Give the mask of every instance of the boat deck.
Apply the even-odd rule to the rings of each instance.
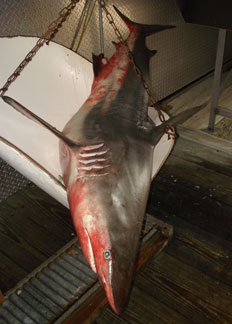
[[[107,307],[101,309],[93,324],[120,323],[147,323],[158,324],[169,323],[182,324],[186,323],[207,324],[232,323],[232,205],[232,149],[225,140],[220,139],[212,140],[212,136],[198,131],[192,131],[184,127],[179,127],[179,137],[173,151],[165,165],[152,183],[147,211],[150,214],[174,226],[174,238],[159,256],[154,257],[148,266],[136,277],[132,290],[128,306],[122,316],[118,317]],[[0,286],[3,293],[12,288],[23,278],[73,238],[74,229],[69,215],[69,211],[36,187],[31,185],[16,193],[0,204]],[[78,316],[63,323],[79,323]]]

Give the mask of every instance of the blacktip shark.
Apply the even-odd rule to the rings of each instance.
[[[104,288],[109,302],[115,313],[120,314],[126,305],[134,271],[142,225],[151,182],[154,147],[162,136],[167,122],[157,127],[148,116],[148,110],[147,106],[148,96],[130,61],[127,48],[121,43],[117,43],[115,53],[108,62],[100,56],[93,56],[93,64],[95,77],[90,95],[84,104],[65,126],[62,132],[57,130],[10,97],[2,97],[6,102],[31,119],[41,124],[52,132],[60,139],[60,159],[63,175],[63,180],[67,188],[69,205],[74,224],[84,255],[93,271],[97,273],[98,277]],[[175,26],[149,25],[137,24],[126,17],[115,8],[117,12],[129,28],[130,33],[126,41],[145,79],[148,83],[149,67],[149,59],[156,51],[147,50],[144,37]],[[168,124],[174,126],[194,114],[197,109],[192,109],[169,120]]]

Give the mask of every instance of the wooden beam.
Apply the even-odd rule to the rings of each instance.
[[[209,133],[203,131],[180,125],[177,128],[177,132],[180,137],[188,140],[192,142],[198,143],[199,147],[201,146],[205,146],[209,148],[218,150],[227,154],[231,157],[232,157],[232,149],[231,142],[221,138],[216,137]]]

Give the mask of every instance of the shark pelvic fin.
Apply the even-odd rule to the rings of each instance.
[[[56,136],[64,142],[69,146],[71,147],[76,146],[80,146],[67,137],[61,132],[54,127],[38,116],[26,108],[18,102],[10,97],[6,96],[3,96],[2,98],[6,103],[10,105],[16,110],[28,118],[41,125],[50,131]]]
[[[175,26],[171,25],[151,25],[141,24],[134,22],[121,13],[115,6],[113,6],[115,10],[125,23],[131,32],[135,27],[139,27],[145,35],[146,36],[148,36],[158,32],[166,29],[175,28]]]

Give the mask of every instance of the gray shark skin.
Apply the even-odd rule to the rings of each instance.
[[[98,273],[98,277],[104,288],[109,302],[113,310],[118,314],[122,312],[126,305],[131,284],[137,255],[140,235],[150,187],[154,148],[164,132],[165,123],[157,128],[148,116],[147,105],[148,97],[129,59],[126,47],[121,44],[115,44],[116,52],[105,65],[101,56],[93,56],[95,76],[90,96],[79,110],[66,125],[62,133],[57,130],[32,112],[10,97],[4,96],[3,100],[21,113],[50,130],[60,141],[60,161],[63,173],[63,179],[67,189],[69,204],[75,228],[84,254],[92,270]],[[147,50],[144,37],[174,26],[147,25],[135,24],[116,10],[131,31],[126,40],[137,64],[141,69],[144,79],[148,81],[149,59],[155,52]],[[200,108],[194,108],[169,120],[168,125],[176,125],[197,112]]]
[[[148,117],[147,106],[147,95],[129,59],[127,49],[121,44],[115,44],[116,52],[105,66],[101,57],[94,57],[95,78],[90,96],[80,109],[67,124],[62,133],[74,142],[78,143],[79,147],[72,149],[61,141],[60,150],[61,164],[64,171],[64,180],[68,190],[68,196],[71,212],[83,252],[92,269],[97,272],[99,278],[105,289],[110,305],[117,314],[121,313],[125,306],[132,279],[142,225],[150,186],[154,144],[152,140],[151,133],[155,126]],[[130,29],[130,34],[126,40],[145,79],[148,80],[149,66],[149,58],[154,52],[147,49],[145,45],[145,36],[173,26],[149,26],[135,24],[117,11]]]

